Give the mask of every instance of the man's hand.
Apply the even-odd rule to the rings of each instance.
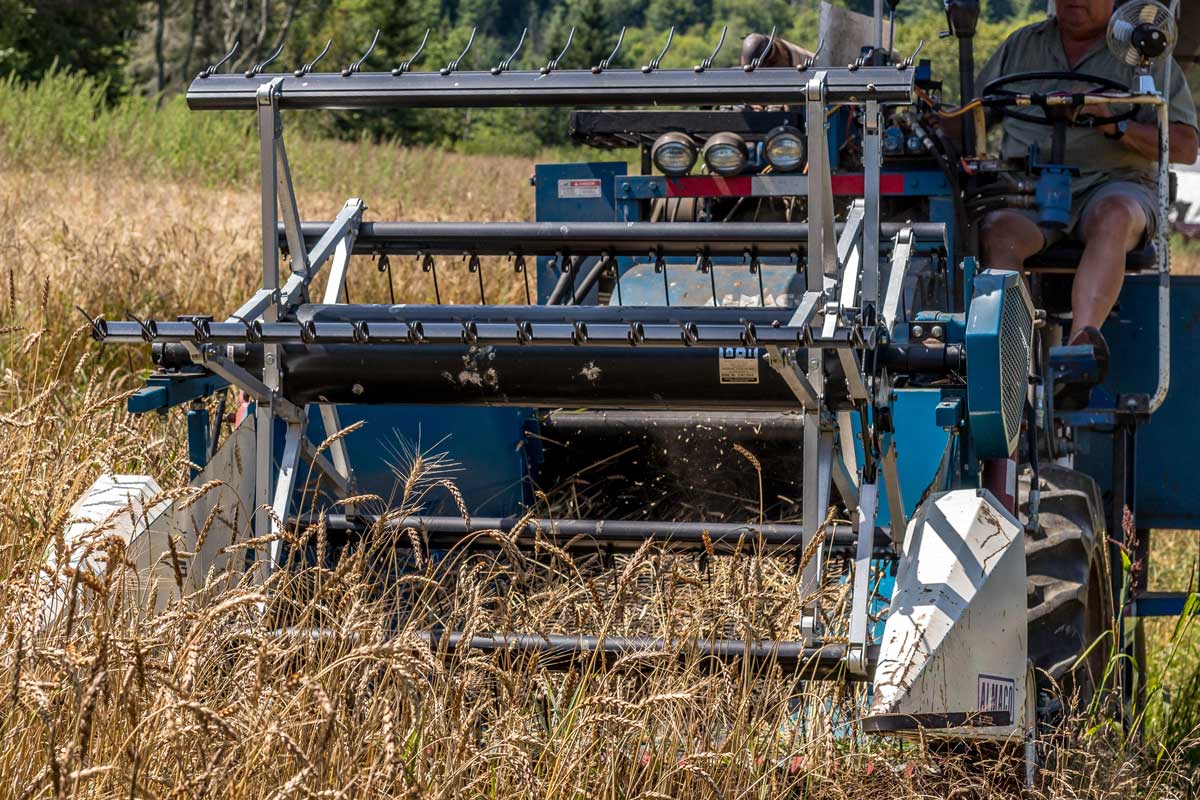
[[[1108,104],[1090,104],[1081,106],[1076,113],[1077,119],[1090,117],[1094,119],[1109,118],[1117,115],[1117,112],[1111,108]],[[1114,135],[1116,132],[1116,125],[1112,123],[1100,125],[1092,125],[1095,129],[1107,135]]]
[[[1171,123],[1169,127],[1170,143],[1169,162],[1174,163],[1191,164],[1195,162],[1200,148],[1200,139],[1195,128],[1185,123]],[[1120,143],[1148,159],[1157,160],[1159,154],[1158,131],[1156,124],[1129,121],[1125,135],[1120,138]],[[1114,116],[1118,114],[1109,104],[1086,104],[1077,110],[1077,119],[1083,117],[1104,118]],[[1094,125],[1096,130],[1110,136],[1116,134],[1116,124]]]

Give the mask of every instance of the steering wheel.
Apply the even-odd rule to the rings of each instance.
[[[1015,119],[1040,125],[1053,126],[1061,120],[1072,126],[1087,128],[1103,126],[1133,119],[1139,110],[1136,106],[1125,112],[1107,117],[1090,116],[1069,118],[1053,112],[1065,109],[1077,109],[1084,106],[1084,95],[1105,91],[1128,92],[1128,88],[1116,81],[1105,77],[1065,71],[1048,71],[1018,73],[1002,77],[989,83],[984,89],[981,98],[983,105],[995,109],[1004,116]],[[1004,88],[1010,84],[1029,81],[1052,81],[1070,82],[1086,86],[1082,91],[1038,93],[1016,91]],[[1042,109],[1041,115],[1017,110],[1016,99],[1021,96],[1027,96],[1031,106]],[[1068,104],[1050,106],[1047,101],[1050,97],[1069,97],[1073,101]]]

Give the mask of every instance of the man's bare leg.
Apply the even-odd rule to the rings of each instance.
[[[1025,260],[1041,251],[1046,246],[1045,237],[1038,225],[1026,215],[1012,210],[1000,210],[989,213],[984,219],[981,228],[981,242],[984,268],[1021,271]]]
[[[1113,194],[1101,198],[1088,208],[1080,226],[1080,235],[1085,243],[1085,250],[1073,283],[1072,296],[1073,321],[1070,342],[1086,327],[1100,328],[1113,309],[1123,284],[1126,254],[1136,246],[1146,229],[1147,219],[1141,204],[1134,198],[1124,195]]]

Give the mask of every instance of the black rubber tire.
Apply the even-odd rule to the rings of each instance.
[[[1089,475],[1051,464],[1040,469],[1041,490],[1037,531],[1026,533],[1027,594],[1029,655],[1036,672],[1040,693],[1060,689],[1065,700],[1075,697],[1080,705],[1087,704],[1101,679],[1110,653],[1111,640],[1091,646],[1113,626],[1113,604],[1106,551],[1106,527],[1099,487]],[[1021,521],[1027,522],[1031,473],[1027,467],[1021,473],[1019,492]],[[1088,657],[1073,671],[1072,667],[1090,646]]]

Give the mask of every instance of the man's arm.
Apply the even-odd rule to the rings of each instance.
[[[1169,161],[1173,163],[1191,164],[1196,161],[1200,147],[1200,136],[1191,124],[1175,122],[1169,125],[1170,142]],[[1158,128],[1156,124],[1130,121],[1126,131],[1120,142],[1125,146],[1148,159],[1156,161],[1159,156]],[[1096,116],[1109,116],[1110,112],[1106,106],[1087,106],[1088,111]],[[1109,135],[1116,134],[1116,125],[1110,124],[1097,126],[1097,130]]]

